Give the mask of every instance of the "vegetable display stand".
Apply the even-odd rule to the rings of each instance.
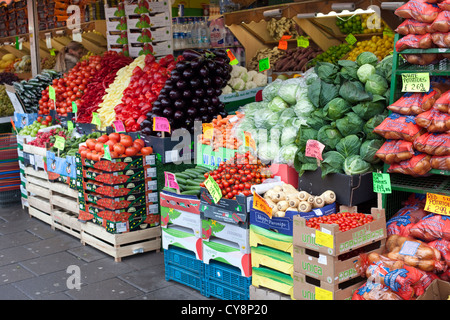
[[[386,219],[391,217],[402,207],[399,198],[406,197],[406,193],[434,193],[446,195],[450,195],[450,171],[445,170],[431,169],[426,177],[416,177],[399,173],[389,173],[390,177],[392,194],[383,194],[383,207],[386,208]],[[400,34],[396,34],[394,40],[395,42],[393,54],[393,64],[390,93],[390,105],[398,100],[404,93],[402,90],[402,74],[427,73],[431,76],[442,76],[446,77],[450,76],[450,60],[444,58],[435,64],[421,65],[411,64],[402,58],[402,54],[450,54],[450,49],[444,48],[418,49],[410,49],[402,50],[401,53],[397,52],[396,45],[401,38]],[[384,170],[386,173],[389,166],[386,163]]]

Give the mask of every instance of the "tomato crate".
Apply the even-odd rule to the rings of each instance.
[[[299,216],[294,217],[293,245],[310,249],[322,253],[335,256],[354,250],[369,244],[387,238],[385,210],[378,208],[371,208],[371,214],[373,221],[347,231],[339,231],[339,226],[336,224],[320,224],[320,230],[306,226],[307,220]],[[352,207],[340,206],[340,212],[347,212],[354,213],[358,212],[357,207]]]
[[[152,155],[142,156],[142,155],[117,158],[110,160],[103,159],[99,161],[90,160],[85,158],[82,158],[80,154],[77,154],[76,162],[77,164],[77,169],[90,168],[101,170],[105,172],[111,172],[128,170],[133,169],[141,169],[145,166],[156,166],[156,156]]]
[[[140,229],[141,225],[147,225],[151,227],[155,227],[160,225],[160,220],[158,214],[148,215],[144,214],[144,215],[124,213],[117,214],[110,211],[104,211],[98,214],[94,214],[92,221],[97,224],[102,226],[110,233],[119,234],[136,230]]]
[[[111,212],[117,214],[125,213],[130,215],[134,214],[141,215],[148,214],[157,213],[157,211],[151,209],[152,204],[146,204],[119,209],[110,209],[97,205],[83,202],[79,204],[79,210],[93,215],[100,215],[101,217],[102,212]]]
[[[99,193],[83,192],[79,192],[78,198],[80,203],[89,203],[96,204],[111,210],[121,209],[128,208],[133,206],[146,205],[146,200],[149,194],[148,192],[144,192],[139,194],[135,194],[121,197],[110,197],[98,194]]]
[[[145,192],[146,185],[146,181],[142,180],[137,182],[131,182],[112,186],[101,183],[92,180],[82,181],[81,188],[82,186],[83,190],[97,193],[105,196],[114,197],[122,197],[134,194],[137,194]],[[77,181],[77,185],[79,186]]]
[[[79,173],[83,178],[96,181],[108,185],[119,185],[124,183],[135,182],[140,181],[145,179],[145,171],[142,169],[133,169],[121,171],[113,172],[112,173],[108,172],[104,172],[96,169],[88,168],[86,169],[82,169],[80,173]]]

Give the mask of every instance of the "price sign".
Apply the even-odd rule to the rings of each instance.
[[[67,123],[67,127],[69,131],[73,130],[74,129],[74,125],[72,121],[68,120]]]
[[[244,131],[244,142],[246,147],[249,147],[253,149],[254,150],[256,150],[256,143],[254,139],[252,138],[251,133]]]
[[[170,125],[167,118],[161,117],[153,117],[153,131],[169,132],[170,134],[171,130]]]
[[[52,47],[50,50],[50,54],[51,56],[55,56],[56,54],[55,55],[55,51]]]
[[[110,152],[110,149],[108,145],[107,144],[103,144],[104,149],[104,153],[103,158],[107,159],[108,160],[112,160]]]
[[[226,51],[228,56],[230,60],[229,64],[231,65],[235,65],[239,63],[239,62],[230,49],[227,49]]]
[[[49,98],[53,100],[56,100],[55,88],[54,90],[53,86],[50,85],[49,88]]]
[[[450,216],[450,197],[448,196],[441,195],[437,194],[427,193],[426,198],[426,202],[424,210],[427,211],[438,214]]]
[[[54,147],[60,150],[64,150],[65,146],[65,141],[64,137],[59,136],[55,136],[55,138]]]
[[[282,36],[280,40],[279,39],[278,49],[283,50],[287,50],[288,44],[287,40],[291,38],[293,36],[289,35],[286,35]]]
[[[325,145],[316,140],[309,139],[307,142],[305,152],[305,156],[312,157],[313,157],[319,160],[323,160],[322,155],[322,153],[325,147]]]
[[[387,173],[383,173],[373,172],[373,191],[376,193],[388,194],[392,193],[390,178],[390,175]]]
[[[78,110],[77,107],[77,103],[76,105],[75,101],[72,101],[72,112],[76,114]]]
[[[165,178],[165,187],[171,188],[175,189],[180,190],[180,188],[177,182],[175,174],[168,172],[164,172]]]
[[[92,119],[91,123],[97,125],[99,128],[101,125],[101,121],[99,116],[98,113],[94,112],[92,114]]]
[[[125,127],[122,121],[118,120],[114,121],[113,123],[115,130],[116,133],[125,133],[126,131]]]
[[[428,92],[430,89],[430,80],[429,73],[425,72],[426,73],[403,73],[402,76],[402,92]]]
[[[319,230],[316,230],[315,235],[315,240],[316,244],[320,245],[333,249],[334,245],[334,239],[333,235],[328,234]]]
[[[315,300],[333,300],[333,292],[316,286],[315,289]]]
[[[348,34],[346,38],[345,37],[346,42],[350,44],[351,45],[355,44],[357,41],[357,40],[354,36],[354,35],[350,33],[351,34]]]
[[[206,139],[213,139],[214,132],[214,128],[212,123],[204,123],[202,124],[203,132],[203,137]]]
[[[264,58],[260,60],[259,61],[259,72],[262,72],[266,70],[270,69],[270,62],[269,57],[265,57],[267,58]]]
[[[212,177],[213,176],[209,176],[208,179],[206,179],[204,183],[207,190],[208,190],[212,197],[214,202],[216,203],[220,202],[219,201],[222,197],[222,193],[220,188],[216,182]]]
[[[272,218],[272,209],[268,204],[265,199],[255,192],[253,192],[253,209],[255,209],[263,212],[269,216],[269,218]]]
[[[309,39],[305,37],[301,36],[297,38],[297,47],[301,47],[305,48],[309,47]]]

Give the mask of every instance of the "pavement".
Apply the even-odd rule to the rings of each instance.
[[[21,204],[14,204],[0,209],[0,300],[217,300],[205,297],[198,291],[182,284],[172,281],[166,281],[164,273],[164,257],[163,252],[148,252],[122,258],[122,262],[115,262],[114,258],[88,245],[82,245],[80,240],[68,234],[58,230],[52,230],[50,226],[36,218],[30,217],[26,208],[22,209]]]

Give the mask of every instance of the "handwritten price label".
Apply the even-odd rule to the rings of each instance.
[[[75,101],[72,101],[71,105],[72,103],[72,112],[76,114],[78,110],[77,105]]]
[[[265,199],[258,194],[259,193],[254,192],[253,195],[253,209],[258,210],[263,212],[269,216],[269,218],[272,218],[272,209],[268,204]]]
[[[346,38],[345,39],[348,44],[352,45],[357,42],[357,40],[353,34],[348,34]]]
[[[64,137],[59,136],[55,136],[55,138],[54,147],[60,150],[64,150],[65,146],[65,141]]]
[[[269,57],[266,57],[266,58],[259,60],[259,72],[262,72],[266,70],[270,69],[270,62]]]
[[[165,187],[171,188],[175,189],[180,190],[180,188],[177,182],[175,174],[168,172],[164,172],[165,176]]]
[[[214,202],[217,203],[219,202],[222,197],[222,193],[220,188],[216,182],[212,177],[213,176],[209,176],[208,179],[206,179],[204,183],[206,188],[212,197]]]
[[[283,50],[287,50],[288,44],[287,40],[288,40],[293,36],[289,35],[284,35],[284,37],[283,35],[279,41],[278,48],[278,49]]]
[[[108,160],[112,160],[111,154],[110,153],[110,149],[108,145],[107,144],[103,144],[104,149],[104,153],[103,158],[107,159]]]
[[[214,128],[212,123],[203,123],[202,125],[203,131],[203,135],[205,139],[213,139],[214,132]]]
[[[316,140],[308,139],[310,140],[307,140],[306,148],[305,152],[305,156],[309,157],[313,157],[320,160],[323,160],[322,155],[322,153],[325,147],[325,145]]]
[[[428,92],[430,89],[430,78],[429,73],[424,72],[426,73],[403,73],[402,76],[402,92]]]
[[[125,127],[122,121],[118,120],[114,121],[113,123],[115,130],[116,133],[125,133],[126,131]]]
[[[301,36],[297,38],[297,47],[301,47],[305,48],[309,47],[309,39],[305,37]]]
[[[163,117],[154,117],[153,120],[153,131],[157,131],[166,132],[170,133],[171,131],[170,125],[168,119]]]
[[[392,193],[390,178],[390,175],[387,173],[383,173],[373,172],[373,191],[376,193],[388,194]]]
[[[92,119],[91,123],[97,125],[99,128],[101,125],[101,121],[99,116],[98,113],[94,112],[92,114]]]
[[[239,63],[239,62],[230,49],[227,49],[226,51],[228,56],[230,60],[229,64],[231,65],[235,65]]]
[[[427,193],[426,196],[426,202],[424,210],[427,211],[438,214],[450,216],[450,197],[448,196],[441,195],[429,193]]]

